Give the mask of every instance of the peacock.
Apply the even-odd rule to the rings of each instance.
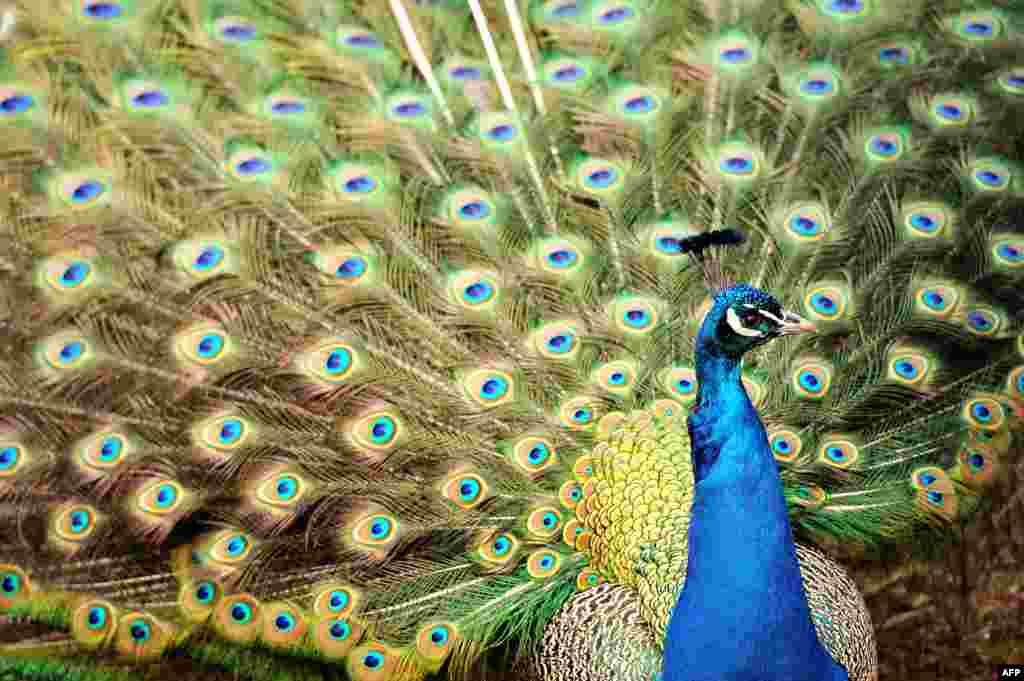
[[[0,668],[26,679],[114,679],[182,659],[195,671],[256,680],[343,678],[361,681],[482,678],[486,664],[531,681],[878,681],[871,615],[840,560],[906,549],[935,552],[986,505],[986,493],[1010,463],[1024,415],[1024,146],[1024,14],[1007,0],[349,0],[5,0],[0,30],[0,611],[17,634],[0,641]]]

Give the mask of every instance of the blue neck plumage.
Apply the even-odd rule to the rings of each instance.
[[[768,445],[765,429],[741,382],[741,358],[722,354],[698,339],[696,370],[699,384],[698,402],[688,421],[696,486],[689,534],[687,579],[667,629],[663,681],[815,681],[847,679],[845,671],[835,663],[817,640],[803,588],[779,473]]]

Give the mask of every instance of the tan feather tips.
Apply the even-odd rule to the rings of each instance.
[[[211,578],[183,580],[179,591],[178,602],[180,610],[187,620],[197,623],[206,622],[212,615],[223,594],[223,589],[219,581]]]
[[[369,509],[354,515],[347,520],[342,536],[342,540],[345,545],[362,551],[370,557],[379,560],[384,558],[387,554],[397,543],[400,537],[400,522],[396,516],[381,509]]]
[[[175,628],[170,623],[162,621],[147,613],[134,611],[123,614],[119,619],[116,633],[114,639],[114,645],[117,652],[123,656],[138,659],[149,659],[157,657],[163,653],[173,641],[175,636]]]
[[[276,602],[267,604],[261,608],[262,612],[262,629],[261,636],[264,643],[273,647],[286,648],[299,646],[304,640],[308,630],[308,626],[304,613],[296,605],[285,602]]]
[[[362,598],[361,592],[351,585],[341,582],[330,581],[319,584],[313,591],[313,611],[316,616],[325,618],[338,617],[347,617],[358,610]]]
[[[242,501],[242,510],[250,521],[264,530],[279,530],[290,524],[317,495],[318,484],[310,479],[296,466],[281,463],[258,466],[247,473],[240,486],[239,491]]]
[[[390,648],[379,642],[372,642],[364,644],[353,650],[346,665],[348,673],[354,681],[388,681],[398,666],[401,658],[399,652]]]
[[[258,432],[257,423],[239,413],[229,410],[213,414],[196,422],[191,430],[192,443],[202,452],[217,460],[224,460],[238,450],[252,443]]]
[[[241,593],[227,596],[221,599],[214,609],[212,622],[214,627],[221,636],[235,642],[244,643],[255,641],[260,635],[263,628],[261,604],[253,595]]]
[[[355,619],[337,616],[322,616],[318,620],[311,634],[317,649],[322,656],[329,660],[340,660],[345,659],[362,638],[365,631],[364,625]]]
[[[522,388],[519,381],[511,371],[499,366],[468,370],[460,374],[458,382],[467,398],[481,409],[490,409],[510,404],[516,400]]]
[[[425,624],[417,633],[415,647],[417,654],[432,668],[438,668],[451,651],[459,638],[458,629],[454,623],[442,622],[433,622]]]
[[[520,542],[513,534],[506,532],[501,533],[486,533],[479,542],[476,553],[485,563],[497,566],[504,566],[515,564],[520,550]]]
[[[558,463],[558,452],[550,439],[539,435],[527,435],[514,442],[509,453],[509,460],[514,466],[527,475],[533,477],[541,474]]]
[[[140,447],[141,442],[133,433],[121,428],[104,428],[82,438],[72,445],[71,464],[85,479],[94,480],[106,477],[132,459]]]
[[[407,436],[406,422],[399,412],[388,405],[382,404],[370,408],[355,416],[346,420],[341,426],[342,432],[347,442],[354,448],[371,457],[379,457],[393,450],[401,444]]]
[[[448,475],[441,483],[441,492],[444,497],[463,510],[469,510],[477,507],[490,497],[490,486],[484,477],[469,470],[461,469]]]
[[[365,375],[369,368],[364,350],[356,341],[340,337],[332,337],[316,341],[294,355],[292,362],[292,367],[313,382],[332,387],[349,383]]]
[[[119,614],[117,608],[109,601],[93,598],[82,598],[73,607],[70,618],[70,632],[77,642],[86,647],[96,648],[109,644],[118,628]]]
[[[59,552],[69,555],[73,554],[84,548],[96,537],[100,526],[106,522],[106,517],[100,514],[98,510],[92,506],[82,503],[68,502],[56,506],[51,513],[47,535],[49,546]]]
[[[198,568],[203,575],[223,578],[236,572],[246,565],[254,556],[258,543],[253,537],[246,533],[235,529],[225,529],[199,537],[193,542],[189,558],[192,568]]]

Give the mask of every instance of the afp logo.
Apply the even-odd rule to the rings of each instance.
[[[995,680],[1000,681],[1010,679],[1017,681],[1024,681],[1024,665],[1001,665],[996,668]]]

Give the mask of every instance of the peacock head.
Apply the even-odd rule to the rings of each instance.
[[[795,313],[784,310],[778,301],[770,294],[746,284],[738,284],[721,290],[715,297],[712,305],[704,319],[697,337],[697,351],[739,360],[745,353],[777,337],[817,331],[816,327]]]

